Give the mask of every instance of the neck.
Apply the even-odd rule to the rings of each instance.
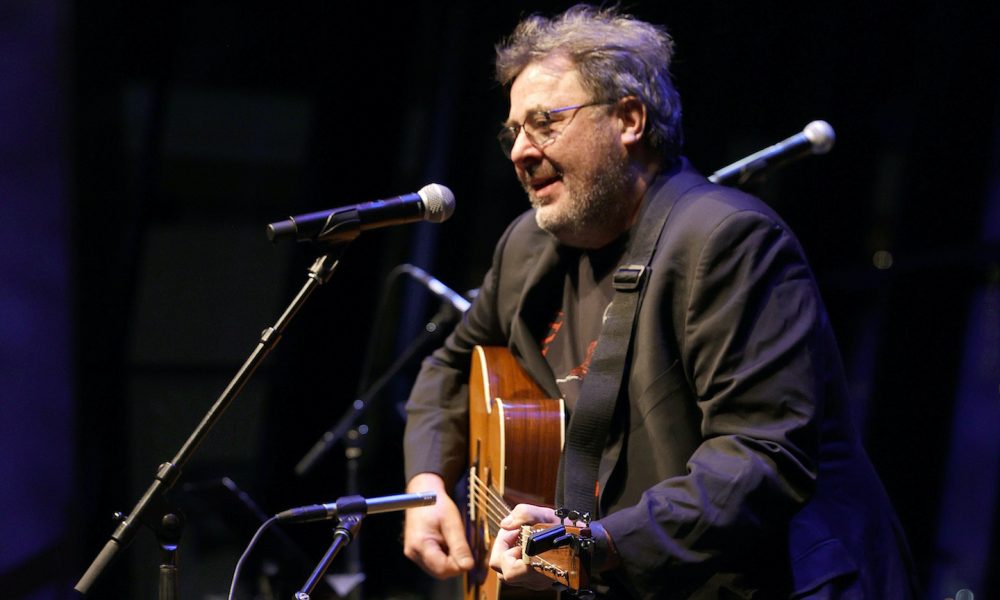
[[[649,188],[660,172],[662,167],[661,162],[657,161],[646,161],[635,165],[636,176],[632,198],[632,212],[629,219],[628,228],[632,227],[638,217],[639,209],[646,194]]]
[[[642,201],[660,170],[660,161],[638,160],[645,157],[632,154],[616,165],[612,159],[608,161],[605,179],[591,182],[593,186],[588,190],[579,191],[570,207],[571,213],[562,215],[567,218],[558,222],[552,219],[545,219],[536,214],[536,219],[539,225],[564,245],[584,249],[599,249],[612,242],[631,228],[637,220]]]
[[[622,213],[622,218],[616,223],[610,224],[604,231],[592,236],[583,243],[573,245],[588,249],[595,249],[603,247],[610,243],[632,228],[638,218],[643,199],[660,171],[660,163],[656,161],[646,161],[644,162],[633,162],[631,166],[633,177],[632,182],[623,198],[626,208]]]

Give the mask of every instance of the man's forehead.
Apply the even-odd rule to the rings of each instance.
[[[523,117],[525,112],[553,108],[553,102],[564,101],[582,101],[586,99],[584,90],[580,82],[578,72],[573,62],[566,57],[556,55],[529,63],[515,78],[510,91],[510,115],[513,120]]]
[[[529,62],[515,78],[515,82],[523,76],[530,75],[541,77],[546,77],[558,79],[572,71],[576,71],[576,66],[572,59],[562,54],[552,54]]]

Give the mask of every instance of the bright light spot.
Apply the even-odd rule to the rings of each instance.
[[[891,268],[893,264],[893,256],[888,250],[879,250],[874,253],[872,258],[873,264],[877,269],[884,270]]]

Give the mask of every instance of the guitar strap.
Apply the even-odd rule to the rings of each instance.
[[[614,295],[605,315],[605,319],[592,360],[569,424],[566,439],[566,449],[561,462],[556,494],[557,505],[598,517],[599,469],[616,406],[627,395],[621,381],[631,361],[631,345],[637,314],[650,273],[650,262],[672,207],[681,197],[695,187],[706,184],[705,179],[692,180],[686,177],[671,177],[663,188],[649,190],[647,204],[640,217],[624,263],[618,268],[613,277]],[[670,190],[672,184],[680,184],[680,189]]]

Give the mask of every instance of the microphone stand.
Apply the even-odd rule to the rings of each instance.
[[[339,440],[347,435],[351,440],[361,436],[349,436],[355,424],[366,412],[370,404],[393,378],[416,357],[423,355],[418,353],[428,342],[439,337],[444,330],[444,324],[457,311],[445,302],[440,311],[425,325],[424,330],[389,367],[360,397],[355,400],[334,426],[324,433],[294,468],[296,475],[301,476],[308,474]],[[360,454],[360,447],[348,453],[348,459],[357,459]],[[348,489],[348,493],[357,493],[353,490]]]
[[[171,596],[176,597],[176,584],[177,572],[176,557],[179,528],[176,524],[176,511],[162,512],[158,515],[152,515],[154,505],[162,508],[165,504],[163,497],[178,479],[183,468],[211,429],[239,393],[262,362],[276,346],[288,324],[317,287],[327,282],[332,275],[348,243],[331,246],[327,253],[317,258],[309,270],[306,282],[274,325],[265,329],[261,334],[259,343],[173,459],[160,465],[152,483],[128,515],[116,514],[119,524],[103,548],[73,589],[85,596],[97,579],[121,550],[129,545],[136,535],[138,523],[147,524],[156,530],[157,521],[170,531],[173,540],[160,543],[166,554],[161,570],[161,600],[170,600]]]
[[[436,495],[430,491],[413,494],[408,494],[369,499],[356,495],[341,497],[332,505],[315,505],[286,511],[277,515],[279,519],[283,517],[294,520],[306,521],[336,517],[339,523],[334,531],[334,540],[329,548],[300,591],[295,594],[295,600],[310,600],[310,594],[328,569],[343,546],[348,545],[358,534],[362,520],[367,514],[403,510],[410,508],[432,504],[436,501]]]
[[[338,523],[334,530],[334,540],[301,589],[294,596],[295,600],[310,600],[310,595],[328,569],[344,545],[349,545],[359,532],[363,515],[359,510],[338,517]]]
[[[294,472],[301,477],[309,473],[333,448],[339,440],[346,439],[345,446],[346,472],[345,479],[347,494],[359,494],[359,488],[357,475],[364,449],[364,430],[356,424],[368,410],[372,402],[400,371],[423,353],[418,354],[429,342],[440,337],[445,330],[444,326],[458,311],[445,302],[440,311],[425,325],[424,330],[365,392],[351,404],[334,426],[325,432],[296,465]],[[355,598],[357,587],[365,578],[358,546],[350,546],[347,574],[340,577],[343,583],[338,586],[338,592]]]
[[[161,526],[157,531],[157,537],[162,553],[162,562],[159,568],[159,577],[158,600],[179,600],[179,588],[178,547],[182,530],[183,520],[177,513],[167,513],[161,521]]]

